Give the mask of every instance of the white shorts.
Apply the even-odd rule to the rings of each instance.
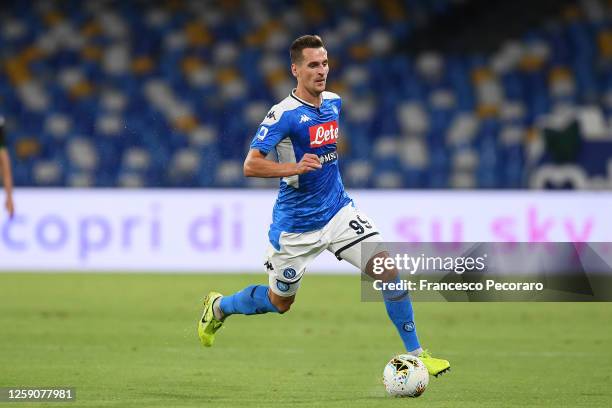
[[[265,266],[269,275],[269,287],[275,294],[285,297],[293,296],[297,291],[306,267],[322,252],[326,249],[334,253],[338,260],[346,260],[358,268],[362,268],[362,242],[381,242],[381,237],[379,231],[363,212],[356,209],[352,204],[348,204],[339,211],[323,229],[302,233],[294,233],[282,232],[279,239],[280,251],[271,245],[266,253]],[[368,260],[378,252],[375,245],[367,245],[369,254],[363,254],[364,258]]]

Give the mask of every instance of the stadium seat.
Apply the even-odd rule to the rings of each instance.
[[[226,5],[177,2],[168,7],[146,2],[113,7],[113,2],[44,3],[53,24],[43,18],[37,2],[9,4],[5,10],[0,41],[6,62],[6,75],[0,77],[2,112],[8,119],[7,133],[19,160],[15,165],[16,185],[236,187],[277,185],[268,181],[242,180],[239,169],[255,130],[271,106],[288,95],[294,84],[286,51],[292,38],[303,32],[318,32],[324,37],[330,58],[329,89],[342,95],[341,150],[347,185],[366,187],[374,186],[439,188],[449,185],[459,188],[486,187],[529,187],[525,157],[547,117],[561,115],[561,106],[577,111],[585,144],[609,141],[612,134],[612,40],[609,3],[597,0],[581,2],[545,24],[535,24],[519,36],[502,40],[488,53],[447,52],[431,47],[410,54],[411,34],[453,9],[455,1],[410,0],[389,4],[368,0],[343,5],[327,2],[325,15],[317,7],[279,2],[244,4],[246,12],[239,14]],[[577,164],[589,173],[594,167],[582,155]],[[542,153],[535,165],[544,165],[548,156]],[[612,155],[605,143],[599,148]]]

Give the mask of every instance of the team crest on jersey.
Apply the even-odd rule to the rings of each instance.
[[[338,114],[338,110],[336,106],[332,105],[332,111],[335,112],[333,113],[337,115]]]
[[[310,141],[310,147],[314,148],[336,143],[338,136],[339,129],[338,125],[336,120],[309,127]]]

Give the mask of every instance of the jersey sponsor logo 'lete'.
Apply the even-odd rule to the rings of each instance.
[[[309,127],[310,141],[310,147],[318,147],[326,145],[335,143],[338,137],[339,127],[336,120]]]

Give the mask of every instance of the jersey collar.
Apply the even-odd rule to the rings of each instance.
[[[321,105],[318,107],[315,106],[315,105],[308,102],[296,96],[295,93],[296,89],[294,87],[289,95],[301,103],[315,109],[319,109],[321,107],[323,100],[322,94],[321,97]]]

